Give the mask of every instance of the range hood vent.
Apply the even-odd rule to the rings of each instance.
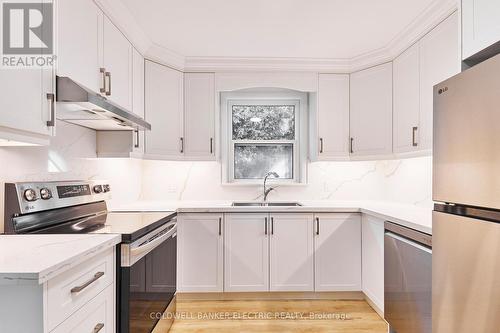
[[[133,131],[140,130],[150,130],[151,126],[148,122],[129,111],[115,104],[99,94],[79,84],[67,77],[61,77],[57,76],[56,87],[57,115],[57,119],[85,127],[97,130],[129,130]]]

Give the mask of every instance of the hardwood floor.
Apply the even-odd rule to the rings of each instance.
[[[193,333],[204,332],[208,333],[251,332],[280,332],[301,333],[305,332],[318,333],[326,332],[331,333],[387,333],[387,325],[371,307],[363,300],[326,300],[322,299],[306,300],[201,300],[177,299],[177,318],[170,329],[169,333]],[[167,333],[165,329],[157,328],[156,332]]]

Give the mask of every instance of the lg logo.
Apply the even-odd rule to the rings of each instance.
[[[52,3],[29,3],[7,2],[3,4],[3,51],[4,55],[47,55],[53,53],[53,7]]]

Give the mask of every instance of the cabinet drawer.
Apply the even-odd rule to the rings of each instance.
[[[57,325],[65,320],[90,300],[96,296],[114,281],[114,249],[111,249],[90,259],[62,274],[48,281],[47,299],[48,311],[48,326],[49,330],[54,329]]]
[[[114,304],[115,300],[114,293],[114,284],[112,284],[77,311],[61,324],[54,329],[51,333],[88,333],[92,332],[107,333],[115,333],[114,326],[115,322],[114,317]]]

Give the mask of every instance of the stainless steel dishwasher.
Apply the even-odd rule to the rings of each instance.
[[[384,242],[385,254],[384,274],[385,286],[384,293],[385,301],[384,305],[385,309],[384,317],[390,326],[390,332],[405,333],[432,333],[432,236],[388,222],[386,222]]]

